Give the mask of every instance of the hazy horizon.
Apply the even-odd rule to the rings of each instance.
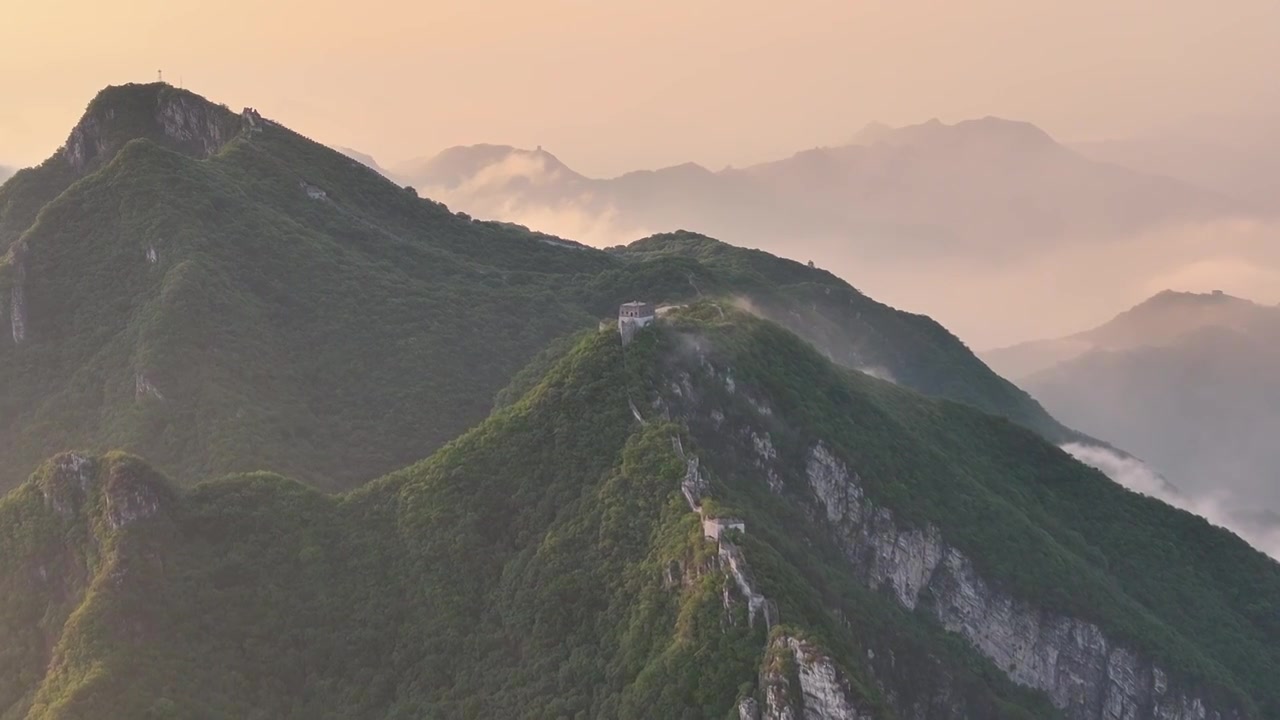
[[[1280,1],[857,1],[321,0],[40,0],[6,5],[0,31],[0,437],[0,720],[131,718],[645,718],[1023,720],[1280,719],[1280,299],[1280,89],[1268,71],[1280,64]]]
[[[109,12],[84,0],[14,7],[0,33],[0,59],[25,70],[0,79],[0,165],[27,166],[46,158],[61,144],[93,95],[107,85],[164,79],[234,108],[249,106],[318,141],[367,153],[386,169],[454,146],[486,143],[546,149],[572,169],[594,179],[694,162],[712,170],[784,159],[810,147],[844,145],[871,121],[898,126],[992,116],[1033,123],[1061,142],[1192,136],[1223,144],[1256,142],[1280,110],[1280,90],[1259,71],[1280,59],[1268,29],[1280,26],[1280,3],[1244,0],[1227,12],[1187,0],[1126,8],[1095,2],[1029,7],[1011,0],[878,6],[840,2],[809,2],[785,8],[756,0],[738,4],[662,2],[601,7],[573,0],[532,5],[496,0],[467,6],[374,2],[355,23],[344,2],[288,0],[267,5],[231,0],[214,13],[195,3],[134,0]],[[639,222],[604,211],[480,204],[422,185],[423,194],[479,216],[510,220],[600,246],[682,227],[827,267],[880,301],[933,316],[978,350],[1090,328],[1162,289],[1201,291],[1220,289],[1262,302],[1280,302],[1280,260],[1270,248],[1277,231],[1268,218],[1219,216],[1207,222],[1152,228],[1102,241],[1090,233],[1046,239],[1035,255],[1013,262],[1018,235],[992,237],[1011,257],[956,253],[905,262],[866,254],[855,235],[802,249],[784,236],[763,240],[695,220]],[[1106,286],[1089,294],[1077,291],[1085,277]]]
[[[870,121],[904,126],[936,117],[946,122],[991,115],[1033,122],[1062,141],[1129,137],[1196,122],[1206,114],[1259,116],[1280,110],[1280,92],[1256,68],[1275,65],[1269,29],[1280,25],[1280,5],[1259,0],[1236,3],[1230,14],[1187,0],[1141,8],[1091,2],[1031,8],[1011,0],[987,0],[962,7],[937,2],[879,7],[839,2],[810,2],[784,9],[771,3],[656,3],[598,6],[572,0],[533,5],[497,0],[457,8],[444,4],[375,3],[354,23],[344,2],[288,0],[268,5],[231,0],[214,13],[195,3],[134,0],[112,10],[81,0],[12,7],[0,35],[0,59],[25,71],[0,78],[0,163],[30,166],[54,152],[95,91],[109,84],[153,81],[161,68],[167,80],[234,107],[251,105],[320,141],[357,148],[390,165],[453,146],[486,142],[548,148],[585,175],[602,176],[693,161],[713,169],[780,158],[807,147],[840,144]]]

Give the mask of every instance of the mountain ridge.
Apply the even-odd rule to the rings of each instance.
[[[224,472],[270,469],[331,489],[346,488],[423,456],[486,416],[495,394],[548,342],[613,316],[619,303],[639,297],[678,304],[705,293],[750,297],[769,317],[790,323],[847,365],[887,370],[905,384],[1004,413],[1062,440],[1072,436],[1023,393],[991,373],[956,338],[928,319],[891,310],[828,273],[686,233],[669,234],[606,252],[508,224],[476,221],[387,180],[368,167],[247,110],[240,115],[168,85],[149,85],[107,90],[92,104],[67,147],[1,186],[0,224],[12,239],[0,271],[0,455],[7,469],[0,483],[10,487],[41,459],[68,447],[135,451],[182,484]],[[131,127],[143,136],[122,142]]]
[[[0,465],[13,475],[48,459],[0,499],[0,636],[0,718],[38,720],[171,717],[320,718],[645,717],[848,720],[905,718],[1255,720],[1278,712],[1280,565],[1205,519],[1126,490],[1057,447],[1092,440],[1058,423],[1030,396],[993,372],[939,322],[878,303],[829,271],[678,230],[602,251],[505,223],[476,221],[249,110],[239,113],[157,86],[110,92],[130,109],[94,103],[72,148],[0,187],[0,221],[14,233],[0,276]],[[620,302],[641,299],[667,307],[624,346],[613,322]]]
[[[585,238],[597,245],[617,243],[673,226],[694,229],[713,236],[733,237],[758,248],[788,252],[772,239],[785,236],[797,251],[830,256],[836,250],[865,257],[893,257],[905,246],[946,252],[989,253],[1015,246],[1021,254],[1059,237],[1075,243],[1188,221],[1202,221],[1245,212],[1246,205],[1179,180],[1090,160],[1061,144],[1030,123],[988,117],[946,125],[938,121],[900,128],[874,126],[845,145],[815,148],[751,166],[712,171],[692,163],[601,178],[584,177],[547,153],[496,145],[450,148],[433,160],[391,170],[395,176],[475,215],[504,219],[568,235],[585,227],[597,235]]]
[[[464,716],[719,717],[742,708],[770,720],[806,713],[830,719],[910,717],[920,703],[944,718],[1102,718],[1103,707],[1122,707],[1134,717],[1252,718],[1276,702],[1267,669],[1275,660],[1265,608],[1212,589],[1247,575],[1262,598],[1277,597],[1280,567],[1200,519],[1125,491],[1019,426],[837,367],[791,333],[734,309],[703,302],[672,313],[623,350],[615,329],[589,332],[515,402],[425,460],[342,496],[328,496],[270,474],[254,473],[175,491],[134,457],[60,455],[0,502],[5,534],[0,571],[18,593],[0,596],[0,626],[12,627],[64,595],[49,624],[27,624],[21,652],[0,656],[17,684],[0,687],[0,704],[34,719],[101,717],[94,708],[111,707],[123,716],[194,711],[245,717]],[[1000,658],[1034,636],[986,640],[1004,622],[1017,629],[1024,611],[1041,618],[1036,652],[1056,659],[1042,671],[1025,655],[1016,671]],[[1204,540],[1182,565],[1165,566],[1163,540],[1185,532]],[[709,539],[699,517],[745,519],[745,528]],[[970,614],[956,604],[967,592],[1014,614]],[[887,549],[919,545],[937,572]],[[59,561],[85,568],[85,576],[48,574]],[[1059,634],[1058,625],[1094,638],[1083,645]],[[1145,539],[1122,550],[1111,543],[1126,532]],[[1109,509],[1093,517],[1078,508],[1094,503]]]

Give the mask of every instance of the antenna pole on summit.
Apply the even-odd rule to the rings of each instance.
[[[158,76],[158,80],[159,82],[163,82],[163,74],[162,70],[157,70]]]

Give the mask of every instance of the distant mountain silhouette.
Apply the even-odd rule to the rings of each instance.
[[[984,354],[984,358],[995,370],[1015,379],[1063,422],[1122,446],[1153,465],[1189,496],[1214,498],[1235,514],[1246,513],[1272,524],[1265,514],[1280,509],[1280,447],[1274,440],[1280,433],[1280,309],[1224,294],[1199,294],[1165,291],[1092,330],[1063,338],[1024,344]]]
[[[1092,351],[1122,351],[1149,346],[1167,346],[1191,332],[1210,327],[1219,327],[1243,330],[1280,314],[1277,309],[1223,293],[1201,294],[1166,290],[1123,312],[1101,326],[1065,337],[1031,341],[982,353],[982,357],[993,369],[1007,377],[1017,379],[1024,378]]]
[[[1273,129],[1280,118],[1215,118],[1207,118],[1188,127],[1141,137],[1113,139],[1071,144],[1072,149],[1091,159],[1113,163],[1144,172],[1176,178],[1250,203],[1263,209],[1280,207],[1280,138]]]
[[[525,223],[537,229],[606,244],[657,230],[686,227],[770,250],[827,257],[849,252],[860,257],[894,257],[917,252],[979,254],[1004,257],[1033,252],[1040,244],[1065,240],[1085,242],[1182,221],[1213,218],[1240,210],[1239,202],[1181,181],[1091,160],[1058,143],[1033,124],[988,117],[949,125],[936,120],[900,129],[873,123],[855,134],[848,145],[809,149],[782,160],[715,172],[692,163],[603,179],[585,178],[542,149],[531,151],[500,145],[459,147],[393,168],[394,175],[459,209],[475,215]],[[588,222],[596,235],[581,232]]]
[[[333,149],[370,168],[382,175],[389,178],[394,179],[391,174],[386,169],[379,165],[373,157],[360,151],[347,147],[337,146],[333,146]]]

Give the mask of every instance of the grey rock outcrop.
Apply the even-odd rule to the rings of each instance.
[[[743,597],[747,600],[749,624],[754,625],[757,615],[762,616],[767,629],[777,623],[776,611],[766,597],[757,590],[749,568],[740,548],[722,537],[719,541],[719,557]]]
[[[1153,662],[1111,638],[1096,624],[1039,608],[998,589],[982,578],[965,554],[946,543],[937,527],[902,528],[890,510],[876,506],[865,497],[859,477],[825,446],[819,443],[808,452],[806,471],[808,483],[848,560],[870,588],[889,588],[905,608],[925,607],[944,627],[960,635],[1017,683],[1043,691],[1070,720],[1235,720],[1243,716],[1236,709],[1211,707],[1203,700],[1172,687],[1165,672]]]
[[[10,295],[10,314],[11,332],[15,344],[22,344],[26,338],[27,330],[27,310],[25,290],[26,272],[25,258],[27,249],[25,243],[18,243],[13,247],[12,254],[13,280]]]
[[[62,157],[76,173],[84,172],[97,160],[107,161],[126,142],[137,137],[146,137],[198,158],[206,158],[216,153],[240,131],[240,116],[195,95],[170,87],[156,85],[149,95],[134,88],[108,88],[71,132],[62,150]]]
[[[857,702],[844,672],[834,660],[814,644],[784,633],[774,637],[770,647],[770,657],[760,679],[765,697],[762,720],[872,720],[873,716]]]
[[[95,469],[93,461],[81,455],[67,452],[59,455],[52,459],[40,483],[40,489],[46,505],[61,517],[69,517],[78,512],[84,503],[94,477]]]
[[[206,101],[193,95],[179,94],[166,94],[161,96],[156,113],[157,119],[165,136],[184,145],[199,157],[208,157],[218,152],[233,135],[237,124],[228,122],[231,114],[226,109],[213,107]]]
[[[135,373],[135,397],[139,399],[147,397],[163,400],[164,396],[161,392],[149,378],[142,372],[140,371]]]

